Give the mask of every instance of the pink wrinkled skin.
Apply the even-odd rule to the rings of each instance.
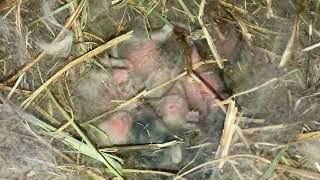
[[[147,90],[151,89],[171,79],[170,78],[171,73],[169,69],[167,68],[159,68],[159,69],[152,72],[148,77],[145,82],[145,86]],[[155,92],[148,95],[148,98],[160,98],[169,90],[170,86],[166,86],[168,87],[163,87]]]
[[[130,75],[128,70],[122,69],[115,69],[114,71],[113,69],[112,75],[115,82],[115,83],[119,85],[124,83],[128,81],[130,79]]]
[[[130,71],[126,69],[114,69],[112,73],[113,80],[116,86],[117,87],[112,87],[113,89],[117,89],[117,96],[118,100],[124,100],[129,98],[133,96],[137,93],[137,91],[134,87],[133,82],[132,84],[132,79]],[[108,91],[112,91],[112,89],[108,87]]]
[[[187,123],[190,122],[197,122],[198,120],[198,114],[194,112],[190,112],[189,109],[187,102],[184,98],[178,95],[170,95],[165,97],[161,100],[161,102],[159,108],[159,114],[163,119],[163,120],[168,127],[172,129],[186,129],[190,128],[190,124]]]
[[[175,129],[182,129],[186,127],[191,127],[186,125],[188,122],[199,123],[203,120],[205,120],[210,112],[217,112],[216,101],[219,97],[214,92],[210,93],[203,85],[196,81],[188,77],[184,77],[176,83],[175,87],[171,91],[171,93],[182,94],[186,96],[170,95],[163,98],[160,104],[160,116],[162,116],[164,121],[169,127],[173,127]],[[210,71],[201,71],[197,73],[204,82],[211,88],[215,90],[221,90],[218,84],[216,75]],[[193,63],[200,62],[201,58],[196,48],[192,48],[191,56]]]
[[[183,83],[185,90],[187,98],[192,107],[199,110],[202,116],[206,116],[210,110],[209,105],[215,103],[214,99],[217,98],[218,100],[218,96],[213,92],[212,94],[209,94],[208,90],[199,83],[195,81],[190,80],[192,79],[184,78]],[[199,73],[200,77],[206,82],[208,86],[210,86],[215,89],[219,88],[218,87],[216,82],[215,81],[215,77],[209,72],[201,72],[203,73]]]
[[[126,112],[122,111],[120,111],[111,115],[108,119],[101,123],[98,127],[107,134],[108,137],[110,142],[110,145],[115,145],[126,144],[129,142],[129,138],[130,130],[132,126],[133,120],[130,114]]]
[[[128,53],[127,58],[130,64],[129,66],[132,71],[142,75],[147,75],[149,74],[160,67],[160,54],[159,50],[155,41],[149,40],[145,42],[134,47],[132,47]]]

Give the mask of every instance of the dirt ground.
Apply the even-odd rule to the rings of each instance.
[[[168,179],[320,179],[320,138],[319,101],[320,59],[317,52],[320,38],[320,24],[319,19],[320,2],[315,0],[297,0],[283,1],[261,0],[184,0],[55,0],[50,2],[38,0],[0,0],[0,103],[0,179]],[[215,77],[221,78],[224,88],[218,106],[227,108],[222,117],[216,117],[198,131],[186,132],[170,131],[175,140],[168,142],[162,138],[158,142],[135,145],[108,146],[101,138],[98,127],[102,119],[138,103],[150,107],[163,97],[150,98],[155,87],[142,92],[135,92],[131,95],[114,100],[116,105],[105,104],[105,99],[99,96],[100,91],[97,82],[109,79],[112,49],[122,42],[128,41],[131,32],[143,32],[141,36],[146,37],[165,26],[173,28],[176,33],[160,47],[167,61],[171,63],[177,59],[186,59],[195,46],[204,63],[198,70],[186,60],[180,68],[184,72],[189,72],[189,68],[194,68],[190,73],[202,70],[215,73]],[[184,50],[174,37],[182,33],[188,50]],[[168,91],[165,85],[160,85],[160,90]],[[181,159],[175,160],[182,153]]]

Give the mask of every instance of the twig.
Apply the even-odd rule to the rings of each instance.
[[[0,11],[4,10],[11,7],[12,6],[16,3],[16,0],[1,0],[0,3]]]
[[[22,38],[22,34],[21,23],[21,8],[22,0],[17,0],[16,3],[16,10],[17,8],[16,13],[16,27],[19,38]]]
[[[320,46],[320,42],[315,44],[314,44],[303,49],[302,48],[302,52],[306,52],[316,48]]]
[[[122,146],[107,148],[99,149],[100,152],[115,152],[131,150],[142,150],[146,149],[159,150],[159,149],[168,147],[175,146],[175,145],[183,143],[183,142],[175,140],[169,142],[158,144],[146,144],[138,145]]]
[[[179,3],[185,12],[191,20],[192,24],[193,22],[194,24],[195,20],[194,16],[183,1],[184,0],[178,0]]]
[[[241,32],[243,36],[249,45],[251,44],[253,40],[252,39],[252,34],[250,34],[250,33],[245,22],[242,19],[237,16],[231,11],[229,11],[237,22],[238,22],[239,26],[241,30]]]
[[[273,15],[272,4],[272,0],[267,0],[267,19],[270,19],[268,18],[275,16]]]
[[[277,66],[280,68],[282,68],[291,57],[295,40],[298,33],[299,20],[300,16],[300,11],[302,10],[298,10],[297,15],[296,13],[294,21],[293,23],[291,35],[289,40],[286,46],[286,48],[284,52],[279,65]]]
[[[279,79],[277,78],[273,78],[268,81],[260,85],[248,90],[232,95],[229,99],[237,97],[242,95],[247,94],[249,93],[257,90],[274,82],[275,81]]]
[[[300,141],[304,141],[308,140],[311,141],[315,141],[320,140],[320,131],[317,131],[313,132],[298,134],[297,136],[297,140]]]
[[[33,92],[29,91],[20,89],[16,89],[15,88],[14,93],[21,95],[29,95]],[[5,84],[0,84],[0,90],[6,91],[10,91],[8,92],[12,91],[13,87],[7,86],[3,85]]]
[[[174,176],[175,174],[167,172],[161,171],[152,170],[148,170],[132,169],[123,169],[123,173],[134,173],[149,174],[154,174],[161,175],[169,177]],[[183,180],[185,178],[178,178]]]
[[[241,173],[240,173],[239,169],[238,169],[233,161],[229,161],[229,163],[232,167],[234,171],[235,171],[238,176],[240,180],[245,180],[245,179]]]
[[[266,126],[254,128],[242,129],[242,132],[246,134],[252,134],[258,131],[258,132],[265,131],[279,131],[279,130],[287,128],[287,125],[281,124],[280,125],[276,125]]]
[[[187,76],[190,77],[192,73],[192,63],[191,54],[189,50],[188,43],[187,45],[186,39],[183,32],[177,32],[180,30],[176,30],[176,39],[180,46],[183,52],[183,53],[185,64],[187,71]]]
[[[226,157],[228,154],[229,150],[232,140],[233,135],[235,131],[235,124],[237,112],[238,111],[236,107],[235,108],[235,103],[233,100],[229,105],[225,120],[224,125],[223,134],[222,134],[219,146],[217,150],[215,158],[218,159],[220,159]],[[222,160],[222,162],[219,166],[221,169],[224,163]]]
[[[224,6],[233,10],[237,11],[237,12],[242,14],[243,15],[247,14],[248,12],[245,10],[239,7],[234,5],[234,4],[229,3],[225,1],[219,0],[219,3]]]
[[[214,57],[217,61],[217,63],[220,69],[222,69],[224,66],[220,56],[217,50],[216,46],[215,46],[211,36],[210,35],[207,29],[203,20],[204,13],[204,9],[206,0],[201,0],[200,8],[199,10],[198,21],[202,29],[208,44],[211,51]]]
[[[13,87],[9,93],[7,97],[8,101],[10,98],[13,94],[19,85],[24,76],[24,74],[22,74],[18,79]]]

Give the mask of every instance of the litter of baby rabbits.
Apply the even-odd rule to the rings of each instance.
[[[34,0],[0,0],[0,141],[0,179],[202,179],[320,179],[320,160],[317,155],[320,147],[319,138],[318,98],[319,92],[318,81],[320,77],[317,50],[319,37],[317,15],[320,4],[316,1],[282,1],[182,0],[174,1],[158,0],[76,0],[56,1]]]

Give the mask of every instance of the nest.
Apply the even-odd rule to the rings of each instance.
[[[0,145],[2,149],[0,161],[7,165],[0,167],[0,176],[6,178],[14,177],[43,179],[48,178],[93,177],[99,179],[115,177],[133,179],[171,178],[176,179],[193,179],[197,178],[224,179],[234,178],[243,179],[320,179],[319,159],[317,154],[319,150],[318,83],[320,77],[317,50],[319,45],[318,16],[319,3],[315,1],[237,1],[190,0],[184,1],[101,0],[60,1],[53,3],[37,0],[2,0],[0,4],[1,19],[0,24],[0,90],[3,96],[0,117],[1,128],[0,138],[5,140]],[[224,82],[230,91],[215,100],[217,107],[225,107],[225,115],[223,123],[211,124],[206,135],[196,137],[190,145],[178,138],[174,141],[123,146],[108,146],[99,144],[95,139],[99,121],[136,103],[154,103],[149,99],[157,91],[169,91],[169,87],[182,79],[187,77],[212,94],[217,94],[197,72],[201,69],[208,71],[214,68],[224,75]],[[169,42],[167,49],[173,49],[166,54],[166,60],[176,56],[172,51],[181,51],[181,56],[184,60],[181,71],[167,81],[158,83],[125,98],[113,99],[114,106],[108,106],[102,103],[97,105],[91,90],[100,88],[94,83],[104,78],[108,79],[112,68],[124,68],[123,61],[112,61],[108,59],[113,48],[129,41],[137,30],[146,32],[146,37],[155,29],[159,29],[166,25],[175,28],[176,37],[179,45],[173,47]],[[170,157],[170,152],[182,142],[183,149],[193,152],[182,157],[183,161],[179,166],[156,167]],[[200,62],[192,63],[190,45],[197,47],[202,58]],[[155,157],[146,167],[138,163],[148,161],[148,156]],[[101,74],[96,78],[89,75],[94,71]],[[88,107],[90,103],[95,104],[85,111],[79,107]],[[16,169],[13,173],[4,171],[11,168]],[[112,89],[116,86],[106,83],[107,87]]]

